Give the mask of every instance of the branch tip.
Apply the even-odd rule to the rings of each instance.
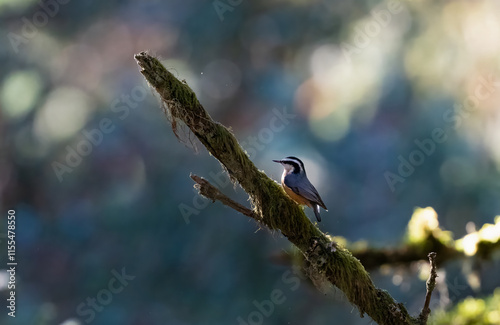
[[[436,268],[436,264],[435,260],[437,255],[435,252],[429,252],[428,256],[430,264],[430,274],[428,279],[426,282],[426,295],[425,299],[424,306],[419,316],[420,324],[424,325],[427,324],[428,318],[431,311],[429,307],[432,294],[436,284],[437,273]]]

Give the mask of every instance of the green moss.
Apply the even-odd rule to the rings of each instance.
[[[147,79],[154,87],[162,89],[161,95],[166,95],[167,98],[163,98],[167,100],[175,99],[179,104],[185,107],[194,107],[200,105],[196,95],[188,85],[178,80],[173,74],[169,72],[157,58],[151,57],[150,63],[152,66],[152,71],[157,73],[151,77],[157,77],[151,80]],[[164,93],[166,89],[169,93]]]
[[[336,251],[332,253],[325,267],[327,276],[329,281],[343,291],[347,299],[353,304],[357,306],[362,317],[365,312],[376,322],[380,324],[412,324],[417,322],[408,313],[404,305],[396,303],[388,292],[376,288],[364,267],[349,251],[339,245]]]

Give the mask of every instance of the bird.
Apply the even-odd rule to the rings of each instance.
[[[315,215],[318,222],[321,222],[320,207],[321,207],[326,211],[328,211],[318,192],[308,179],[303,162],[298,157],[290,156],[280,160],[271,160],[284,166],[284,171],[281,180],[281,184],[288,196],[300,205],[306,205],[313,209]]]

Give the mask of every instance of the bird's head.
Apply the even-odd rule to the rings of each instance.
[[[280,160],[272,160],[275,162],[282,164],[287,174],[293,173],[298,174],[305,173],[305,170],[303,162],[299,159],[296,157],[290,156]]]

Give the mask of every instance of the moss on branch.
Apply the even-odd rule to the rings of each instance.
[[[141,72],[150,84],[158,93],[167,110],[175,133],[179,122],[184,123],[226,170],[233,181],[238,183],[248,194],[252,205],[253,215],[258,222],[274,230],[278,230],[300,249],[310,266],[310,276],[325,279],[340,289],[351,303],[357,306],[362,317],[366,312],[377,324],[417,324],[419,319],[410,317],[404,305],[396,302],[388,293],[375,287],[369,275],[361,263],[346,249],[338,245],[322,232],[307,218],[302,209],[289,198],[280,186],[263,172],[258,170],[231,132],[226,127],[214,121],[204,109],[193,92],[186,83],[180,81],[164,68],[160,61],[147,53],[142,52],[134,55]],[[213,191],[200,192],[213,200],[220,199]]]

